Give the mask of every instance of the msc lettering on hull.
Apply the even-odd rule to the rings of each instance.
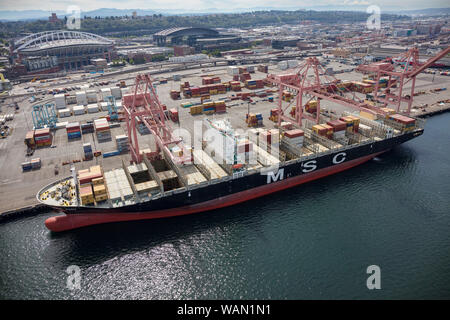
[[[270,182],[275,182],[279,180],[283,180],[284,178],[284,168],[282,168],[277,171],[276,176],[274,172],[274,171],[267,173],[267,184],[272,183]]]
[[[346,158],[346,153],[344,152],[340,152],[342,153],[337,153],[333,158],[333,164],[338,164],[344,162]]]
[[[311,172],[317,169],[317,162],[316,160],[312,160],[304,163],[302,163],[302,172],[305,173]]]

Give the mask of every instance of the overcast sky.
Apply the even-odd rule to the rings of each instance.
[[[100,8],[137,9],[181,9],[185,10],[194,9],[196,11],[209,8],[215,8],[223,10],[232,9],[245,9],[246,6],[253,7],[304,7],[334,5],[343,5],[348,6],[353,4],[362,5],[367,5],[374,4],[380,6],[381,10],[391,10],[392,8],[415,9],[449,7],[449,0],[431,0],[427,1],[419,0],[400,0],[396,1],[388,0],[317,0],[313,1],[309,0],[252,0],[248,1],[236,0],[131,0],[76,0],[72,1],[62,0],[18,0],[14,1],[8,0],[0,0],[0,10],[47,10],[51,11],[62,10],[66,10],[69,5],[78,5],[82,11],[88,11]]]

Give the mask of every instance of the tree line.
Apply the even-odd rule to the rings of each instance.
[[[370,15],[364,12],[348,11],[314,11],[310,10],[282,11],[270,10],[272,11],[262,11],[228,14],[189,15],[190,16],[176,15],[165,16],[157,14],[135,18],[124,16],[120,17],[116,16],[102,18],[98,17],[82,17],[81,22],[81,31],[104,35],[113,35],[118,37],[151,34],[170,27],[191,27],[224,28],[234,27],[243,28],[268,25],[297,24],[306,21],[334,24],[364,22]],[[29,33],[65,29],[67,19],[64,18],[55,23],[44,20],[28,21],[0,22],[0,38],[12,38],[24,33]],[[381,21],[393,21],[409,19],[410,17],[391,14],[381,14]]]

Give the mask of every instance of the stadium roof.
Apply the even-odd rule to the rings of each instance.
[[[197,27],[199,28],[193,27],[177,27],[175,28],[171,28],[160,31],[159,32],[154,34],[154,36],[175,36],[179,35],[198,34],[217,35],[220,33],[217,31],[212,29]]]
[[[104,37],[90,33],[76,31],[62,30],[56,31],[49,31],[32,34],[15,41],[15,48],[14,52],[30,52],[42,50],[59,47],[86,45],[113,45],[113,41]]]

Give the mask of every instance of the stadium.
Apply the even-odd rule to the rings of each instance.
[[[19,39],[14,42],[12,50],[17,62],[22,62],[32,58],[41,57],[46,60],[49,57],[56,57],[57,64],[60,69],[69,70],[79,69],[90,64],[91,59],[100,58],[104,58],[110,60],[114,52],[114,42],[104,37],[90,33],[75,31],[59,30],[57,31],[49,31],[32,34]]]

